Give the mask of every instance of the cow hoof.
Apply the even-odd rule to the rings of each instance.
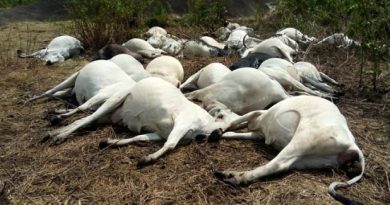
[[[215,177],[220,180],[232,186],[237,187],[241,184],[237,179],[235,175],[235,174],[228,172],[219,171],[215,171],[214,174]]]
[[[51,115],[49,118],[50,123],[53,127],[53,125],[57,125],[62,121],[62,117],[57,115]]]
[[[53,137],[50,144],[52,146],[59,145],[65,141],[65,138],[60,137],[56,136],[58,137]]]
[[[207,140],[209,142],[218,142],[220,140],[223,133],[221,129],[217,129],[213,131],[209,136]]]
[[[151,158],[152,157],[147,156],[145,157],[143,157],[138,161],[137,166],[139,168],[141,168],[145,166],[150,165],[156,162],[156,160]]]
[[[195,138],[195,141],[198,143],[202,143],[206,141],[204,140],[208,137],[206,135],[200,134],[201,135],[197,135]]]
[[[100,141],[99,145],[99,149],[103,149],[107,148],[110,144],[108,143],[108,139],[103,139],[105,140]]]
[[[41,140],[38,142],[43,143],[44,143],[50,139],[50,136],[51,138],[50,132],[46,132],[43,136]]]
[[[222,181],[226,178],[226,176],[224,172],[220,171],[216,171],[213,173],[216,178]]]

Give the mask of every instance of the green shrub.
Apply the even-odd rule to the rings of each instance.
[[[67,7],[73,23],[74,30],[81,40],[86,48],[94,49],[98,49],[109,43],[117,43],[126,41],[131,35],[131,31],[137,31],[138,28],[144,25],[144,14],[154,0],[69,0]]]
[[[360,86],[362,86],[362,79],[368,75],[372,75],[371,86],[375,91],[377,87],[376,83],[378,77],[382,71],[381,69],[387,66],[380,66],[389,62],[390,58],[389,50],[390,42],[390,10],[390,1],[386,0],[329,0],[325,1],[319,0],[277,0],[277,8],[278,14],[281,20],[281,26],[293,26],[305,32],[309,32],[320,27],[325,27],[329,29],[329,33],[340,32],[345,32],[349,36],[360,41],[362,46],[354,48],[363,60],[372,62],[373,68],[366,69],[362,66],[359,72]]]
[[[12,7],[20,5],[28,4],[33,2],[37,0],[1,0],[0,3],[0,8],[5,8]]]
[[[168,24],[170,16],[172,13],[172,9],[169,3],[163,3],[160,1],[156,1],[154,4],[154,8],[151,8],[151,14],[147,17],[146,21],[146,25],[149,27],[158,26],[162,27],[166,27]]]
[[[188,0],[187,5],[187,13],[184,19],[186,23],[190,26],[196,26],[204,28],[209,31],[213,31],[219,27],[224,25],[226,19],[225,18],[226,9],[225,4],[225,0],[217,0],[213,1],[201,0]]]

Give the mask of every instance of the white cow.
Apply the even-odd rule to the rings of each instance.
[[[100,143],[101,148],[112,145],[115,146],[121,146],[139,141],[158,141],[167,140],[161,149],[154,153],[141,158],[138,165],[146,165],[154,162],[163,155],[174,148],[182,139],[191,140],[208,136],[210,140],[215,140],[220,134],[220,129],[225,129],[227,125],[224,121],[214,118],[199,106],[187,100],[181,92],[176,88],[162,79],[152,77],[141,80],[132,87],[126,86],[119,90],[110,98],[95,112],[91,115],[78,120],[67,126],[48,132],[45,138],[50,139],[58,143],[68,138],[71,133],[95,121],[108,121],[112,123],[124,125],[131,131],[137,133],[145,132],[148,134],[141,134],[129,139],[123,139],[117,140],[109,139],[105,140]]]
[[[300,77],[300,81],[305,84],[309,85],[319,90],[330,93],[334,93],[334,94],[338,93],[338,91],[325,83],[324,81],[328,82],[334,85],[340,85],[336,81],[325,74],[321,72],[318,71],[316,67],[312,64],[308,62],[304,62],[300,62],[294,63],[294,67],[298,73]]]
[[[312,95],[318,96],[326,98],[332,98],[331,94],[322,93],[311,89],[307,87],[300,82],[300,77],[298,73],[294,67],[294,65],[286,60],[278,58],[271,58],[266,60],[262,63],[258,69],[277,81],[284,87],[296,91],[302,91]]]
[[[297,42],[286,35],[285,34],[279,35],[273,38],[278,38],[280,40],[285,44],[293,49],[297,52],[299,51],[299,44]]]
[[[135,81],[113,62],[106,60],[96,60],[86,65],[79,71],[73,74],[65,80],[51,89],[38,96],[32,98],[28,101],[36,100],[40,98],[53,96],[62,97],[74,94],[80,106],[76,109],[70,110],[62,110],[56,111],[61,114],[52,119],[57,120],[71,115],[81,110],[85,110],[89,109],[94,110],[109,98],[112,94],[123,86],[127,87],[135,84]]]
[[[212,63],[208,65],[207,65],[191,76],[179,87],[183,91],[188,91],[192,90],[201,89],[213,84],[221,80],[223,77],[231,72],[229,68],[228,68],[224,65],[220,63]]]
[[[257,52],[258,53],[263,53],[267,54],[276,58],[283,58],[291,62],[293,62],[293,57],[291,57],[297,53],[297,51],[287,45],[279,39],[277,38],[269,38],[256,45],[255,47],[247,49],[242,55],[242,57],[246,57],[248,54]]]
[[[243,44],[245,36],[249,35],[248,34],[246,30],[238,29],[234,29],[230,34],[227,40],[226,39],[226,44],[228,48],[232,50],[236,50],[240,49],[245,45]]]
[[[349,38],[348,36],[343,33],[335,33],[323,39],[315,44],[316,45],[320,45],[324,43],[327,43],[333,45],[337,45],[337,47],[342,48],[346,48],[352,46],[361,46],[361,44],[359,42]]]
[[[215,102],[221,103],[235,113],[240,114],[244,114],[251,111],[259,109],[263,109],[272,104],[280,101],[289,97],[289,96],[280,84],[272,79],[264,73],[258,70],[251,68],[242,68],[233,71],[225,76],[219,81],[202,89],[185,94],[191,100],[199,101],[206,107]]]
[[[243,45],[244,47],[239,50],[239,52],[243,52],[240,50],[244,50],[246,49],[255,47],[257,45],[263,41],[257,38],[246,35],[243,40]]]
[[[167,36],[168,33],[167,32],[165,29],[157,26],[155,26],[151,28],[143,35],[147,38],[152,37],[150,36],[160,35]]]
[[[166,52],[160,49],[156,49],[147,42],[145,40],[138,38],[134,38],[121,45],[123,46],[130,50],[130,51],[135,52],[145,57],[150,58],[154,58],[159,56],[162,54],[166,54]]]
[[[271,146],[280,151],[278,155],[265,165],[256,168],[250,171],[219,171],[215,172],[215,176],[227,183],[236,185],[251,183],[258,179],[284,171],[292,169],[309,169],[329,167],[336,167],[358,158],[361,165],[361,173],[357,176],[346,182],[333,182],[329,187],[329,193],[337,200],[342,200],[346,198],[338,194],[335,190],[337,188],[347,187],[358,181],[363,175],[365,163],[363,154],[355,142],[354,137],[348,127],[345,118],[334,104],[326,100],[312,96],[291,97],[276,104],[268,110],[260,110],[249,113],[239,118],[232,122],[231,129],[247,121],[249,132],[241,133],[227,132],[221,137],[231,139],[264,139],[266,144]]]
[[[164,51],[168,54],[173,56],[177,56],[183,48],[183,44],[185,41],[174,37],[172,36],[154,35],[155,36],[151,36],[147,41],[149,43],[153,46],[153,47],[158,48]]]
[[[212,57],[221,56],[224,54],[223,50],[213,47],[207,45],[203,42],[199,40],[190,40],[184,43],[182,53],[184,57]]]
[[[217,37],[217,39],[223,41],[227,40],[230,34],[231,34],[231,30],[225,27],[222,27],[218,28],[214,33],[213,31],[213,35]]]
[[[213,38],[208,36],[203,36],[199,39],[209,46],[214,47],[215,47],[222,50],[225,49],[226,45],[227,44],[221,43],[217,41]]]
[[[18,57],[23,58],[35,57],[45,61],[47,65],[50,65],[58,62],[62,62],[69,58],[73,56],[78,55],[84,51],[84,49],[81,45],[80,41],[72,36],[64,35],[55,38],[51,40],[47,47],[38,51],[28,55],[24,53],[20,50],[18,49],[17,51]]]
[[[302,32],[297,29],[293,28],[289,27],[291,28],[287,28],[277,31],[276,35],[285,35],[297,42],[306,44],[318,40],[314,37],[308,37],[308,36],[303,34]]]
[[[144,69],[144,68],[142,64],[133,57],[131,55],[125,54],[120,54],[111,58],[110,61],[114,63],[118,66],[128,75],[136,82],[144,78],[152,76]]]
[[[230,30],[234,30],[240,27],[241,26],[237,23],[227,22],[226,28]]]
[[[154,59],[147,65],[145,70],[141,64],[137,61],[133,57],[126,54],[120,54],[109,60],[113,62],[117,65],[128,75],[135,81],[137,82],[145,78],[152,77],[152,76],[161,78],[171,83],[178,87],[183,80],[184,76],[184,71],[182,66],[180,62],[176,58],[169,56],[161,56]]]
[[[106,60],[111,58],[119,54],[126,54],[130,55],[139,61],[139,62],[144,63],[144,61],[143,57],[139,54],[131,51],[125,47],[121,45],[117,44],[109,44],[98,50],[93,60],[97,60],[101,59],[102,60]]]
[[[169,82],[178,87],[179,87],[184,78],[184,71],[181,63],[176,58],[169,56],[161,56],[157,58],[156,58],[149,63],[146,67],[145,70],[151,74],[153,76],[159,77]]]

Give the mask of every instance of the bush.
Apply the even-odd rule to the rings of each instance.
[[[362,46],[354,48],[363,60],[367,60],[372,62],[373,67],[368,70],[364,70],[362,65],[359,72],[360,86],[362,86],[362,79],[367,75],[372,75],[371,86],[375,91],[377,87],[377,78],[385,66],[381,66],[382,63],[387,63],[390,59],[389,53],[390,39],[390,18],[388,14],[390,13],[390,1],[386,0],[329,0],[325,1],[319,0],[277,0],[277,10],[282,22],[283,26],[292,26],[305,31],[309,31],[309,29],[317,29],[320,27],[325,27],[329,28],[331,33],[338,32],[346,32],[348,36],[359,40]],[[308,25],[313,27],[308,29]]]
[[[191,26],[198,26],[206,29],[209,31],[213,31],[218,28],[224,25],[226,18],[225,20],[226,9],[225,4],[225,0],[217,0],[213,1],[201,0],[188,0],[187,5],[187,13],[185,16],[185,22]]]
[[[166,27],[168,24],[169,18],[172,13],[172,9],[169,3],[165,3],[165,4],[159,1],[158,1],[154,3],[154,8],[152,8],[151,13],[147,19],[146,21],[146,25],[149,27],[158,26],[162,27]]]
[[[21,5],[28,4],[33,2],[37,0],[1,0],[0,3],[0,8],[5,8]]]
[[[152,0],[69,0],[67,8],[72,20],[75,33],[79,36],[85,48],[94,49],[98,49],[109,43],[123,42],[127,40],[131,35],[129,28],[138,28],[144,25],[144,13],[154,1]]]

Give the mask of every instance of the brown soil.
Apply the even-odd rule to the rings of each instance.
[[[72,138],[58,146],[39,143],[45,131],[54,129],[46,118],[50,110],[70,106],[68,102],[57,100],[42,100],[29,104],[23,104],[23,100],[30,96],[43,92],[64,79],[87,63],[88,57],[77,57],[61,64],[48,67],[38,60],[28,59],[15,59],[14,54],[15,46],[28,49],[43,47],[49,39],[58,34],[63,24],[50,25],[42,23],[34,23],[26,30],[26,24],[13,24],[0,30],[0,42],[4,42],[0,74],[1,101],[0,106],[0,203],[23,204],[208,204],[337,204],[326,191],[332,181],[344,181],[348,179],[347,170],[328,169],[296,171],[290,171],[263,179],[246,187],[232,187],[217,180],[213,175],[213,170],[247,170],[266,163],[275,156],[276,152],[260,142],[223,140],[218,143],[201,144],[195,143],[180,146],[153,165],[140,169],[136,167],[137,159],[161,148],[161,144],[146,143],[115,149],[98,150],[98,143],[105,138],[127,138],[134,135],[124,128],[108,125],[95,125],[74,133]],[[315,50],[308,56],[308,60],[316,64],[320,69],[343,84],[346,95],[341,98],[338,104],[366,157],[366,171],[361,181],[349,188],[340,190],[345,195],[365,204],[390,204],[389,166],[390,130],[389,98],[388,93],[373,97],[360,93],[356,72],[360,68],[359,60],[347,51],[327,48]],[[230,65],[235,58],[199,58],[181,60],[185,69],[187,77],[208,63],[217,61]],[[63,126],[70,123],[83,114],[64,121]],[[172,33],[183,29],[172,29]]]

